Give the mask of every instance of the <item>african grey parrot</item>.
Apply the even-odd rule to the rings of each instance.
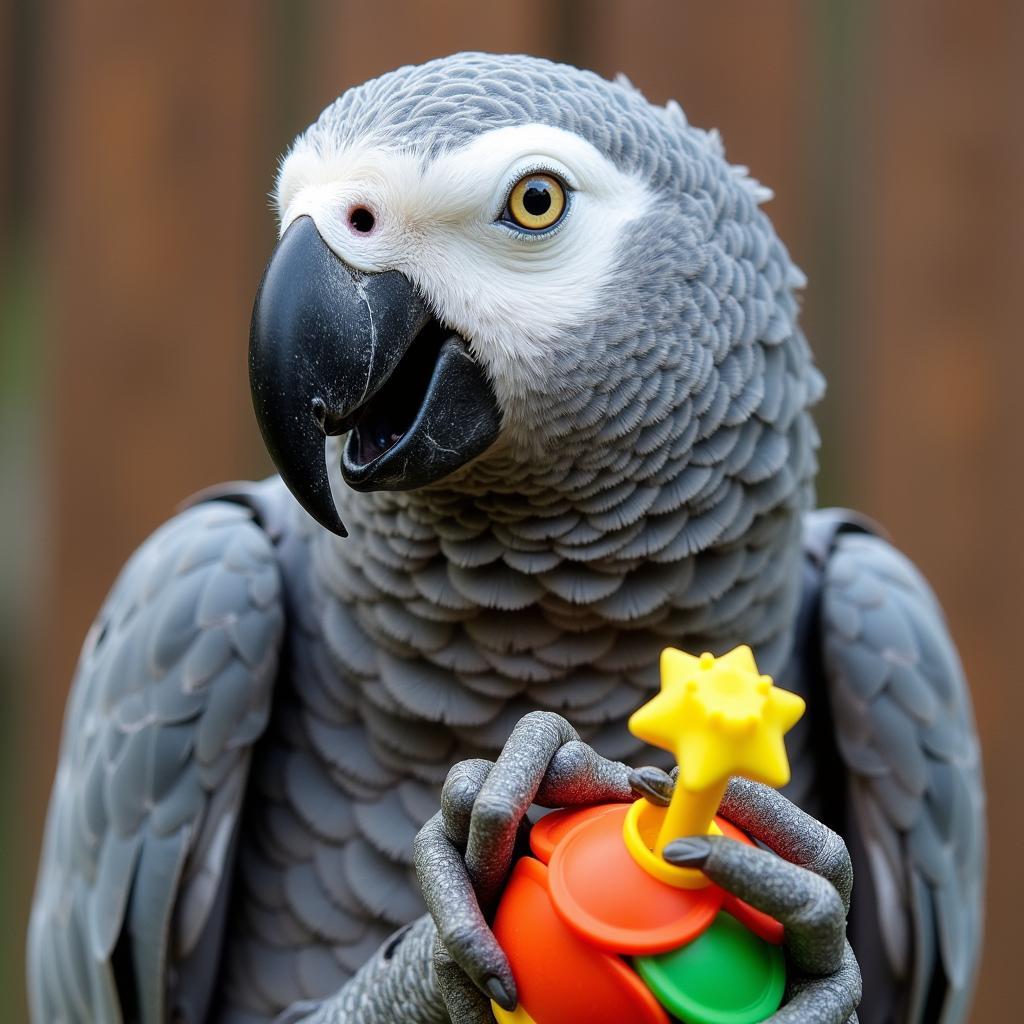
[[[761,670],[807,698],[810,712],[789,743],[794,779],[786,795],[846,838],[856,878],[848,931],[864,977],[863,1021],[963,1021],[979,957],[984,854],[983,792],[969,694],[941,612],[922,576],[883,539],[851,518],[812,511],[818,439],[809,412],[824,388],[796,319],[802,278],[760,207],[769,193],[725,158],[718,134],[690,127],[678,105],[652,106],[628,84],[531,57],[463,54],[390,73],[343,94],[293,143],[275,189],[282,232],[255,304],[249,363],[257,418],[281,476],[206,493],[147,540],[123,570],[85,643],[68,704],[29,934],[28,977],[36,1022],[446,1021],[444,953],[457,976],[488,943],[478,867],[502,861],[521,812],[546,790],[566,802],[664,792],[671,782],[654,767],[630,774],[623,762],[653,762],[624,722],[656,687],[658,654],[668,644],[698,653],[752,644]],[[732,872],[746,899],[767,901],[773,873],[831,892],[830,960],[846,1009],[821,1005],[779,1020],[843,1020],[856,1002],[856,963],[840,959],[848,859],[835,835],[787,802],[736,785],[728,812],[797,864]],[[730,853],[690,839],[665,852],[729,881]],[[413,870],[413,838],[425,824],[416,851],[442,936],[440,949]],[[478,809],[500,789],[517,813],[504,823]],[[487,993],[512,997],[496,974]],[[455,761],[442,815],[439,791]],[[436,899],[450,875],[454,902]]]

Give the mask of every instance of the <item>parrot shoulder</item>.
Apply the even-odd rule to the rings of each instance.
[[[223,501],[207,501],[184,510],[145,541],[122,570],[85,641],[70,692],[29,932],[28,973],[34,1020],[70,1022],[84,1020],[157,1022],[170,1018],[167,1000],[181,1003],[181,1020],[202,1020],[214,980],[236,837],[252,747],[266,725],[284,625],[281,577],[272,542],[248,507]]]
[[[849,533],[839,536],[825,568],[821,606],[823,654],[838,750],[849,780],[849,831],[862,847],[870,876],[860,884],[874,907],[871,923],[863,924],[861,949],[874,948],[909,999],[906,1020],[958,1020],[970,995],[980,951],[985,850],[984,799],[979,747],[964,672],[940,607],[927,582],[909,560],[885,540],[867,533]],[[858,927],[856,908],[850,925],[856,951]],[[870,995],[866,968],[865,999]]]

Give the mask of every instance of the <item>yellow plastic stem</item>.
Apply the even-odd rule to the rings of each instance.
[[[690,791],[677,784],[671,801],[658,832],[654,853],[660,856],[668,843],[677,838],[706,835],[709,831],[727,787],[727,780],[702,790]]]
[[[653,853],[659,860],[665,846],[676,838],[708,834],[731,775],[740,775],[777,788],[788,783],[790,775],[783,737],[805,710],[801,697],[775,687],[770,677],[760,674],[750,647],[740,646],[717,658],[707,651],[698,657],[667,647],[661,654],[661,691],[631,715],[628,727],[636,737],[673,753],[680,769],[672,799],[659,825]]]

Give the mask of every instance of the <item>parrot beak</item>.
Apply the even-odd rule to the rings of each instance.
[[[331,492],[325,447],[327,437],[349,433],[341,461],[342,478],[355,490],[411,489],[439,480],[483,452],[497,438],[502,417],[489,381],[460,336],[435,320],[409,280],[397,270],[365,275],[349,268],[327,246],[309,216],[301,216],[287,228],[267,266],[254,305],[250,336],[249,369],[254,410],[267,448],[288,489],[312,517],[335,534],[347,535]]]

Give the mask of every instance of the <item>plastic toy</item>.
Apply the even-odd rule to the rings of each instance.
[[[706,653],[697,658],[669,647],[661,656],[661,692],[632,715],[628,725],[635,736],[675,754],[680,773],[670,806],[662,809],[641,798],[631,805],[615,804],[553,812],[530,831],[531,853],[516,864],[495,916],[493,931],[510,959],[521,1001],[512,1013],[491,1003],[500,1024],[595,1024],[632,1021],[642,1024],[755,1024],[779,1007],[786,984],[781,925],[709,882],[700,872],[667,864],[659,854],[674,837],[719,832],[748,843],[746,835],[715,815],[730,776],[738,774],[777,787],[789,781],[789,766],[782,737],[804,713],[804,701],[759,673],[750,648],[743,645],[718,658]]]

